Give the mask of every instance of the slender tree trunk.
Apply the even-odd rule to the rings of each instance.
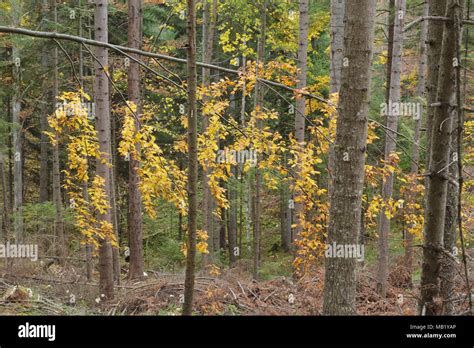
[[[456,42],[456,35],[453,23],[459,0],[449,0],[447,4],[446,15],[452,21],[445,21],[440,60],[436,104],[431,106],[434,110],[432,122],[430,155],[430,165],[428,175],[428,179],[426,215],[424,234],[423,256],[421,282],[421,297],[419,303],[419,312],[428,315],[440,314],[436,300],[439,293],[439,276],[441,256],[441,250],[444,246],[443,239],[444,226],[446,213],[447,189],[448,181],[447,181],[449,157],[449,150],[451,143],[452,119],[450,109],[452,98],[455,91],[453,59],[455,58]]]
[[[341,0],[331,0],[331,18],[330,22],[331,36],[330,76],[330,94],[339,93],[341,82],[341,73],[343,58],[344,21],[344,11],[345,3]],[[329,176],[328,181],[328,196],[331,197],[333,190],[334,159],[334,144],[330,143],[329,147],[328,164],[328,172]]]
[[[286,182],[282,181],[280,185],[280,225],[281,241],[281,245],[282,249],[286,252],[290,251],[292,246],[291,235],[291,220],[292,210],[289,206],[290,194],[289,186]],[[284,161],[284,165],[286,165],[286,155]]]
[[[142,230],[142,205],[140,187],[140,180],[137,170],[140,164],[137,158],[130,156],[129,169],[129,219],[128,228],[130,248],[130,258],[129,279],[139,279],[143,277],[144,268]],[[139,49],[141,46],[141,30],[142,0],[129,0],[128,5],[129,26],[128,29],[128,46]],[[137,106],[136,115],[140,118],[141,110],[140,81],[140,72],[139,65],[131,60],[128,72],[128,99]],[[140,130],[140,124],[138,120],[135,120],[135,127],[138,133]],[[137,151],[139,151],[138,144],[136,144]]]
[[[394,37],[394,33],[396,13],[395,8],[395,0],[388,0],[388,32],[387,53],[386,76],[386,103],[389,103],[390,93],[391,80],[392,68],[393,53]]]
[[[299,0],[299,28],[298,51],[297,66],[298,64],[297,83],[297,90],[305,89],[307,82],[307,55],[308,41],[309,19],[309,0]],[[305,120],[306,98],[302,95],[296,96],[295,133],[295,139],[297,143],[297,151],[300,155],[298,157],[302,158],[305,148]],[[294,232],[294,240],[299,240],[302,229],[301,221],[305,215],[304,206],[303,193],[297,185],[295,188],[295,201],[294,214],[296,225]],[[301,169],[298,165],[295,169],[296,175],[296,180],[301,180]],[[294,256],[297,257],[298,251],[296,247]]]
[[[396,150],[396,143],[399,113],[393,111],[390,104],[399,106],[401,90],[400,83],[402,62],[403,36],[404,19],[406,10],[406,4],[405,0],[395,0],[395,6],[396,10],[394,22],[394,30],[392,60],[390,86],[389,101],[387,107],[387,127],[385,141],[385,151],[384,155],[385,163],[390,163],[390,159]],[[388,276],[389,261],[388,240],[390,229],[390,218],[387,217],[383,208],[379,214],[380,218],[378,229],[379,234],[378,249],[377,282],[377,291],[384,297],[386,296]],[[383,179],[384,181],[382,187],[382,200],[387,203],[392,199],[393,189],[393,172]]]
[[[245,243],[247,247],[247,252],[251,251],[250,239],[251,219],[250,214],[251,208],[251,186],[249,181],[249,177],[247,174],[244,178],[243,169],[243,164],[240,169],[240,172],[242,176],[241,185],[241,194],[242,214],[243,216],[241,226],[242,231],[244,228],[243,224],[245,223]],[[245,78],[244,80],[242,90],[241,104],[240,119],[241,127],[245,129],[246,123],[246,92],[247,84]],[[244,72],[246,72],[247,58],[245,54],[243,54],[242,59],[242,68]],[[239,251],[242,253],[242,246]],[[243,44],[247,45],[246,40]]]
[[[85,261],[86,275],[86,279],[91,282],[92,279],[93,266],[92,261],[92,247],[90,244],[86,244],[84,248],[86,263]],[[81,44],[79,47],[79,78],[80,84],[82,89],[84,89],[84,69],[83,48]],[[83,35],[83,27],[82,29],[83,21],[82,13],[80,10],[79,15],[79,36],[82,37]],[[87,183],[83,183],[83,190],[84,199],[87,203],[89,200],[87,188]],[[78,7],[81,11],[82,7],[82,1],[78,0]],[[89,38],[91,38],[91,29],[89,29]],[[90,17],[88,20],[90,28]]]
[[[115,284],[119,285],[120,283],[121,270],[120,263],[120,254],[119,249],[120,245],[119,226],[118,222],[116,198],[116,180],[115,180],[117,168],[116,169],[117,158],[118,154],[116,150],[116,133],[115,120],[109,117],[110,123],[109,127],[110,131],[110,147],[108,152],[110,155],[109,180],[110,184],[110,211],[112,224],[115,237],[117,244],[112,246],[113,277]],[[109,76],[114,76],[114,72],[115,66],[113,61],[108,68],[107,72]],[[109,91],[113,89],[112,80],[107,78]],[[109,105],[112,105],[113,99],[113,93],[109,93]]]
[[[424,98],[426,94],[426,76],[427,54],[427,44],[426,46],[428,27],[428,21],[424,21],[421,23],[420,42],[420,57],[418,67],[418,80],[417,93],[419,97]],[[412,161],[411,174],[415,176],[418,175],[420,154],[420,137],[422,122],[422,116],[423,112],[421,112],[415,120],[415,126],[413,138]],[[411,276],[413,271],[413,235],[407,231],[406,235],[405,246],[405,266],[410,278],[410,286],[412,286]],[[429,3],[425,2],[423,9],[423,16],[428,16],[429,12]],[[417,199],[417,197],[410,193],[411,199]]]
[[[438,83],[439,66],[441,53],[441,48],[443,32],[444,25],[443,21],[431,20],[428,23],[427,52],[427,64],[428,68],[426,86],[427,99],[426,132],[426,154],[427,152],[425,168],[430,168],[430,158],[432,121],[434,116],[435,108],[429,106],[434,103],[435,103]],[[444,16],[446,9],[446,1],[432,0],[427,0],[429,4],[429,16]],[[427,190],[429,181],[427,176],[425,184]]]
[[[238,170],[238,178],[240,183],[239,190],[239,204],[240,224],[239,255],[241,255],[243,251],[243,232],[245,227],[246,235],[250,234],[249,228],[247,231],[247,226],[249,226],[248,221],[247,222],[248,217],[245,213],[248,204],[247,202],[249,193],[248,190],[248,176],[244,174],[244,164],[240,163]],[[240,118],[240,124],[242,128],[245,128],[246,122],[245,112],[246,106],[246,79],[244,79],[242,89],[241,99]],[[242,54],[242,70],[246,73],[246,67],[247,61],[246,54]],[[248,43],[244,40],[244,46]]]
[[[255,186],[253,204],[254,210],[253,217],[254,215],[253,224],[253,250],[254,254],[253,263],[253,278],[259,281],[260,251],[261,223],[261,173],[257,163],[255,170]],[[268,0],[264,0],[261,9],[261,23],[260,34],[257,45],[257,67],[256,76],[260,75],[258,71],[260,65],[264,66],[267,18],[266,8],[267,10]],[[263,91],[263,84],[256,80],[255,91],[255,107],[258,113],[262,111],[264,98]],[[261,120],[257,120],[257,128],[262,128]]]
[[[88,281],[92,281],[93,269],[92,248],[92,244],[86,244],[85,248],[86,266],[86,276]],[[85,202],[89,202],[88,187],[87,183],[83,183],[83,193]]]
[[[187,44],[187,85],[188,101],[187,105],[188,119],[188,232],[185,284],[184,294],[183,315],[191,315],[192,313],[195,272],[196,241],[197,199],[197,183],[198,175],[197,152],[197,105],[196,101],[197,79],[196,56],[196,11],[195,0],[187,0],[188,15],[187,26],[188,41]]]
[[[40,119],[40,170],[39,183],[40,187],[39,198],[40,203],[46,202],[48,199],[49,176],[48,165],[48,140],[47,136],[44,132],[48,130],[48,123],[47,118],[49,109],[47,101],[50,100],[50,85],[48,79],[45,78],[42,85],[44,96],[41,106]],[[42,45],[41,56],[42,69],[44,73],[47,73],[50,64],[49,61],[49,45]],[[48,21],[49,9],[49,0],[42,0],[42,5],[41,9],[42,13],[42,27],[46,32],[46,22]]]
[[[3,217],[2,221],[3,227],[3,233],[4,231],[3,239],[5,242],[9,240],[11,227],[10,224],[11,215],[10,208],[10,201],[8,195],[8,185],[6,173],[5,168],[5,161],[4,163],[5,156],[2,154],[0,154],[0,176],[2,191],[3,206],[2,213]]]
[[[12,67],[13,81],[13,92],[11,101],[12,111],[13,134],[12,138],[13,148],[13,201],[14,227],[16,243],[21,243],[23,239],[23,180],[22,165],[23,161],[22,144],[22,123],[20,118],[21,106],[20,96],[21,86],[21,59],[19,50],[14,41],[12,44],[12,57],[13,63]],[[13,24],[15,27],[19,26],[21,9],[20,5],[18,1],[14,1],[12,8]]]
[[[56,134],[56,141],[53,147],[53,163],[52,167],[53,181],[53,199],[55,207],[55,235],[57,239],[56,252],[61,265],[64,265],[67,251],[64,233],[64,227],[63,210],[61,190],[60,167],[58,137]],[[54,68],[52,97],[53,105],[56,106],[57,97],[59,96],[58,75],[58,67],[59,63],[58,58],[58,50],[56,46],[53,49],[53,59],[52,63]],[[54,25],[57,26],[57,6],[53,5]]]
[[[331,18],[330,22],[331,38],[330,74],[330,93],[338,93],[341,85],[341,72],[343,56],[344,23],[344,1],[340,0],[331,0]]]
[[[230,265],[232,265],[237,261],[237,257],[239,254],[237,247],[237,193],[235,185],[237,181],[233,180],[230,184],[228,189],[229,195],[229,201],[230,205],[229,214],[229,229],[228,227],[229,255]],[[237,177],[237,166],[232,166],[232,171],[236,179]]]
[[[113,265],[114,281],[118,286],[120,283],[121,268],[120,265],[120,254],[119,249],[120,243],[119,228],[117,207],[116,194],[116,162],[117,164],[116,156],[117,152],[113,149],[116,149],[114,140],[111,140],[111,147],[110,152],[112,159],[112,166],[109,170],[110,179],[111,187],[110,186],[111,194],[110,198],[111,206],[111,214],[112,218],[113,229],[117,243],[117,246],[112,247],[113,259]],[[112,121],[111,125],[112,129],[111,134],[112,134],[111,139],[115,139],[115,127]]]
[[[99,221],[112,226],[111,203],[110,205],[111,193],[111,188],[109,166],[111,159],[110,149],[111,149],[110,113],[109,100],[109,86],[107,77],[101,66],[108,67],[108,49],[101,47],[95,47],[95,54],[100,62],[94,61],[95,76],[94,83],[94,91],[96,106],[96,129],[100,146],[100,150],[104,155],[101,161],[97,161],[97,173],[104,181],[104,187],[108,208],[106,212],[99,216]],[[107,298],[113,298],[114,294],[113,263],[113,254],[111,244],[110,235],[100,241],[99,254],[100,293]],[[107,0],[95,0],[95,7],[94,18],[95,40],[106,42],[108,41],[108,29],[107,24],[108,20],[107,5]]]
[[[444,230],[444,246],[445,252],[449,253],[453,256],[456,256],[455,247],[456,249],[457,233],[462,226],[462,221],[459,220],[462,212],[460,210],[461,204],[460,197],[463,191],[462,184],[462,156],[461,150],[462,148],[462,127],[464,118],[462,112],[463,105],[462,92],[466,94],[466,69],[464,72],[464,88],[461,88],[461,77],[460,66],[458,65],[455,72],[455,91],[452,103],[457,106],[452,110],[453,124],[453,130],[451,136],[451,147],[449,159],[449,175],[458,185],[448,182],[447,195],[446,212]],[[441,315],[455,315],[454,299],[455,281],[457,270],[456,264],[452,258],[443,253],[441,263],[441,272],[440,293],[442,301]],[[460,60],[460,49],[462,40],[461,13],[462,11],[458,9],[455,13],[454,29],[457,33],[456,37],[458,40],[455,50],[456,59]],[[469,32],[467,30],[466,35],[466,54],[465,58],[467,58],[467,45]],[[469,20],[469,3],[468,1],[466,12]],[[462,2],[458,2],[456,5],[462,6]],[[464,64],[468,64],[465,60]]]
[[[7,179],[5,171],[4,155],[0,153],[0,176],[3,199],[2,222],[3,237],[2,239],[5,244],[10,240],[11,226],[10,227],[11,222],[10,221],[11,217],[10,206],[10,201],[8,195],[8,186]],[[9,268],[10,263],[8,258],[5,258],[5,264],[7,272],[8,273],[10,269]]]
[[[226,209],[221,207],[220,212],[220,219],[219,240],[219,252],[224,251],[225,251],[227,243],[226,235],[227,223],[227,218]],[[220,185],[223,186],[223,182],[221,181]]]
[[[217,7],[217,0],[209,0],[204,0],[203,24],[202,37],[202,57],[203,63],[210,64],[212,63],[216,15]],[[213,256],[215,250],[213,241],[215,232],[213,212],[215,205],[210,190],[208,177],[211,173],[204,165],[202,174],[203,182],[203,214],[204,230],[208,233],[210,242],[209,246],[211,257]],[[202,84],[204,88],[208,87],[210,83],[210,69],[206,68],[202,68]],[[208,116],[203,114],[202,129],[205,133],[209,124]],[[207,265],[209,261],[207,254],[203,254],[203,266]],[[207,96],[203,102],[207,103]]]
[[[335,145],[334,190],[331,200],[328,234],[328,243],[340,245],[355,245],[359,234],[361,213],[361,207],[366,149],[368,112],[370,93],[372,51],[374,34],[374,24],[376,0],[360,0],[358,1],[346,1],[345,6],[344,56],[347,63],[342,70],[340,95],[337,124],[337,132]],[[327,315],[342,315],[355,314],[356,272],[356,262],[354,258],[326,258],[323,313]]]
[[[456,256],[454,249],[456,245],[457,227],[457,220],[458,214],[457,210],[458,204],[458,187],[448,182],[447,193],[446,212],[444,224],[443,243],[445,251],[450,253],[452,256]],[[454,315],[454,305],[453,301],[455,285],[456,264],[452,258],[443,253],[441,261],[441,269],[440,274],[442,274],[440,285],[440,294],[443,301],[441,314],[446,315]],[[451,144],[449,174],[456,182],[459,180],[459,175],[456,161],[457,153],[457,132],[452,132],[451,139]],[[456,121],[458,116],[456,110],[453,110],[453,115]]]

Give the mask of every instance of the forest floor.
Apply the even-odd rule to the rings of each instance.
[[[54,264],[47,267],[38,267],[39,263],[23,265],[14,265],[14,270],[7,273],[0,268],[0,314],[5,315],[179,315],[184,285],[184,276],[180,274],[170,274],[148,271],[146,279],[138,282],[131,282],[124,279],[117,289],[115,299],[108,301],[103,301],[98,294],[98,282],[85,282],[83,268],[68,265],[64,267]],[[238,264],[234,267],[223,271],[218,275],[197,275],[195,289],[194,306],[196,315],[320,315],[322,311],[324,276],[324,269],[321,265],[310,274],[295,282],[289,277],[282,276],[258,282],[253,281],[243,265]],[[400,259],[392,265],[387,296],[383,298],[377,294],[373,266],[360,266],[357,284],[357,312],[362,315],[417,315],[417,283],[410,287]],[[456,313],[464,313],[467,309],[465,284],[461,276],[457,277],[455,296]]]

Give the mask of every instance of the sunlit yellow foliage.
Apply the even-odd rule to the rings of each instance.
[[[63,171],[65,177],[63,186],[66,190],[70,205],[75,214],[75,224],[83,236],[81,243],[91,245],[96,252],[99,245],[100,240],[109,239],[113,245],[117,244],[112,224],[101,219],[101,215],[105,215],[110,208],[107,198],[104,179],[98,175],[94,175],[91,180],[89,176],[91,169],[89,161],[92,158],[107,164],[106,154],[100,152],[98,138],[94,127],[90,122],[87,111],[83,104],[84,100],[90,101],[90,97],[82,91],[77,92],[66,92],[57,98],[63,105],[47,118],[52,131],[46,133],[53,145],[57,146],[61,143],[66,144],[67,164]]]
[[[175,205],[183,214],[187,214],[186,185],[186,175],[184,171],[179,168],[175,161],[171,160],[165,158],[162,150],[157,143],[155,135],[153,135],[154,127],[146,123],[152,116],[146,112],[141,115],[135,114],[136,106],[129,102],[129,107],[122,108],[123,118],[123,125],[121,135],[121,140],[118,147],[118,153],[127,159],[133,159],[137,165],[136,170],[140,178],[140,189],[145,211],[152,217],[156,217],[156,205],[160,197]]]

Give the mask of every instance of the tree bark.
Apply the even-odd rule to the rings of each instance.
[[[368,110],[370,97],[371,67],[373,40],[374,36],[375,0],[362,0],[358,1],[346,1],[345,6],[344,56],[349,64],[342,69],[340,96],[337,123],[337,132],[335,145],[334,190],[331,200],[328,234],[328,243],[347,244],[355,245],[359,234],[367,135]],[[342,315],[355,314],[356,270],[355,258],[326,258],[323,313],[327,315]]]
[[[388,0],[388,34],[387,53],[386,76],[386,101],[388,103],[390,96],[391,74],[392,72],[393,47],[394,37],[395,18],[396,16],[395,9],[395,0]]]
[[[457,233],[462,227],[462,221],[458,220],[462,217],[462,201],[459,201],[463,191],[462,182],[462,138],[464,118],[462,109],[463,105],[462,92],[466,93],[466,69],[464,72],[464,88],[461,88],[461,78],[460,65],[455,69],[455,92],[453,96],[453,103],[457,106],[452,110],[453,124],[453,130],[451,136],[451,147],[449,158],[449,175],[458,185],[448,183],[447,194],[446,212],[444,230],[444,250],[455,257],[457,253],[455,252],[457,237]],[[457,269],[455,261],[450,257],[443,253],[441,263],[441,272],[440,292],[442,304],[441,315],[455,315],[454,297],[456,270]],[[457,43],[455,50],[456,59],[460,60],[460,50],[462,38],[461,15],[462,2],[458,2],[455,6],[459,5],[455,13],[455,20],[454,24],[456,33]],[[469,3],[468,1],[466,12],[469,19]],[[466,40],[466,58],[468,49]],[[469,32],[466,32],[466,38],[468,39]],[[469,296],[470,306],[472,300]],[[465,273],[467,279],[469,273]]]
[[[424,98],[426,94],[426,76],[427,54],[427,43],[428,21],[423,21],[421,24],[420,39],[420,57],[418,67],[418,80],[417,93],[420,98]],[[420,154],[420,137],[422,122],[422,116],[423,112],[420,113],[419,118],[415,119],[415,126],[413,138],[412,161],[411,174],[415,176],[418,175]],[[411,276],[413,271],[413,235],[407,231],[405,243],[405,266],[410,278],[410,286],[412,286]],[[423,16],[429,16],[429,3],[425,2],[423,9]],[[418,198],[415,196],[410,194],[413,199]]]
[[[345,4],[343,0],[331,0],[331,18],[330,22],[331,36],[330,76],[330,94],[339,93],[341,82],[341,73],[343,57],[344,22],[344,10]],[[329,143],[328,166],[328,197],[331,197],[333,190],[334,159],[334,143]]]
[[[2,217],[3,235],[3,241],[7,242],[10,237],[10,228],[11,230],[10,221],[11,216],[10,207],[10,201],[8,197],[8,185],[6,176],[4,156],[3,154],[0,154],[0,175],[1,185],[3,197],[2,196],[3,202],[3,207],[2,211],[3,219]]]
[[[40,161],[39,184],[40,188],[39,193],[39,202],[44,204],[48,199],[49,175],[48,160],[48,140],[47,136],[44,132],[48,130],[48,123],[47,119],[49,110],[47,101],[50,100],[50,85],[48,80],[46,77],[43,81],[42,86],[44,99],[41,105],[40,118]],[[47,73],[50,64],[49,59],[49,49],[48,45],[43,45],[41,52],[41,63],[43,72]],[[42,26],[45,30],[45,23],[47,22],[49,14],[49,0],[42,0],[41,8],[42,14]]]
[[[140,179],[137,170],[140,164],[139,160],[133,156],[130,156],[129,167],[129,218],[128,229],[130,249],[129,279],[142,279],[144,271],[143,247],[142,230],[142,204],[140,188]],[[141,49],[141,28],[142,6],[142,0],[129,0],[128,5],[128,15],[129,19],[128,28],[128,46],[134,48]],[[140,71],[139,66],[135,61],[130,61],[128,72],[128,99],[137,106],[136,113],[137,117],[140,117],[142,111],[140,89]],[[140,124],[139,120],[135,120],[135,127],[137,132],[140,132]],[[138,153],[140,151],[139,144],[135,144]]]
[[[399,115],[393,112],[389,106],[390,102],[395,105],[400,103],[401,88],[400,85],[402,61],[403,39],[403,31],[406,8],[406,0],[395,0],[395,7],[396,11],[394,21],[393,45],[390,86],[389,101],[387,108],[387,116],[384,159],[386,164],[390,163],[391,155],[395,153],[396,149],[396,145],[398,122]],[[389,262],[388,237],[390,230],[390,220],[386,215],[383,207],[379,213],[380,218],[378,232],[379,233],[378,248],[377,283],[377,290],[380,295],[384,297],[386,296],[387,287]],[[393,172],[383,179],[384,181],[382,187],[382,200],[387,203],[391,200],[393,192]]]
[[[0,175],[1,185],[3,197],[2,222],[2,226],[3,234],[2,239],[5,244],[10,240],[11,226],[11,222],[10,201],[8,195],[8,186],[7,179],[5,171],[4,155],[0,153]],[[10,270],[10,263],[8,258],[5,258],[5,265],[7,274]]]
[[[103,156],[102,161],[97,161],[97,173],[104,181],[105,185],[104,187],[108,206],[107,212],[99,216],[99,220],[112,225],[111,206],[110,202],[111,194],[111,188],[109,166],[111,159],[110,148],[111,150],[111,142],[109,94],[109,86],[107,77],[101,66],[108,67],[108,50],[103,47],[96,47],[95,54],[98,60],[94,62],[95,75],[94,84],[94,91],[96,106],[96,129],[98,136],[99,148]],[[99,255],[100,292],[107,298],[113,298],[114,294],[113,263],[113,256],[110,237],[100,240]],[[108,42],[108,29],[107,24],[108,20],[107,5],[107,0],[95,0],[94,18],[95,40],[104,42]]]
[[[430,168],[430,156],[431,140],[432,120],[434,116],[435,108],[429,106],[436,101],[436,96],[438,83],[439,65],[440,61],[442,38],[443,35],[444,25],[443,21],[431,20],[428,23],[427,50],[427,64],[428,68],[426,85],[427,101],[426,130],[426,169]],[[446,2],[437,0],[427,0],[429,4],[429,16],[444,16],[446,9]],[[427,176],[425,186],[429,185],[429,181]]]
[[[457,210],[458,204],[458,187],[448,182],[446,208],[446,214],[444,222],[443,242],[444,250],[453,256],[457,256],[453,249],[456,247],[457,231],[457,220],[458,214]],[[443,253],[441,261],[441,269],[440,274],[442,274],[440,285],[440,293],[443,305],[442,304],[441,314],[446,315],[454,315],[454,308],[453,297],[454,293],[455,285],[456,264],[452,258]],[[457,133],[452,131],[451,140],[451,144],[449,174],[457,183],[459,176],[457,165],[454,160],[454,156],[458,157],[457,150]],[[457,118],[457,112],[453,111],[454,117]]]
[[[291,196],[289,186],[286,182],[282,181],[280,185],[280,223],[281,245],[283,251],[288,252],[291,250],[292,246],[291,230],[292,218],[292,210],[289,206],[289,201]],[[283,165],[287,166],[286,165],[286,159],[285,157]]]
[[[54,228],[56,239],[57,239],[55,247],[57,256],[61,265],[64,265],[67,252],[64,231],[64,226],[63,211],[61,190],[60,167],[58,137],[56,134],[56,143],[53,147],[52,179],[53,201],[55,208],[55,217]],[[55,107],[59,93],[58,78],[58,53],[56,45],[53,49],[52,56],[53,78],[52,90],[50,94],[51,98],[50,102]],[[57,7],[55,3],[52,8],[53,12],[53,19],[55,26],[55,31],[57,24]]]
[[[13,41],[12,44],[12,57],[13,63],[12,67],[13,83],[13,92],[11,100],[13,131],[12,139],[13,147],[13,201],[14,227],[16,243],[21,243],[23,239],[23,172],[22,165],[23,161],[22,144],[22,123],[20,119],[21,105],[20,97],[21,85],[21,59],[19,49]],[[13,26],[19,26],[21,9],[19,2],[15,1],[12,4],[12,8]]]
[[[215,26],[217,11],[217,0],[212,0],[212,6],[211,4],[211,0],[204,0],[203,24],[202,37],[202,59],[204,64],[212,64]],[[209,244],[209,251],[212,258],[216,250],[214,246],[214,236],[216,233],[214,224],[215,220],[212,213],[215,207],[214,201],[210,191],[208,177],[211,173],[204,165],[202,174],[203,182],[203,215],[204,229],[208,234],[210,243]],[[204,88],[208,87],[210,83],[210,77],[211,69],[202,67],[202,84]],[[203,133],[205,132],[209,124],[209,120],[207,115],[203,115],[202,126]],[[203,253],[203,266],[207,265],[209,261],[208,255]],[[203,101],[205,103],[208,101],[206,96]]]
[[[235,179],[230,182],[228,186],[229,198],[230,209],[229,210],[229,226],[228,230],[229,252],[229,258],[231,267],[237,260],[237,257],[239,254],[237,247],[237,191],[235,186],[237,183],[237,166],[232,166],[231,170],[232,170]]]
[[[449,150],[451,143],[452,119],[450,110],[452,97],[455,92],[453,58],[455,58],[456,40],[455,28],[453,23],[459,0],[449,0],[447,4],[446,15],[452,21],[445,21],[441,50],[436,100],[436,106],[429,105],[434,109],[432,122],[430,156],[430,162],[427,193],[426,219],[425,223],[421,285],[421,297],[419,301],[419,310],[421,314],[434,315],[439,313],[439,307],[435,300],[439,293],[439,275],[443,244],[443,235],[446,212],[448,163],[449,163]]]
[[[259,280],[260,252],[261,222],[261,173],[257,163],[255,170],[255,186],[253,204],[254,211],[253,228],[253,278],[255,280]],[[268,0],[264,0],[260,9],[261,21],[260,34],[258,38],[257,49],[257,60],[256,75],[258,78],[259,72],[259,65],[264,66],[265,56],[265,50],[267,19],[267,14],[266,12],[268,4]],[[258,112],[262,112],[264,98],[263,91],[263,84],[257,80],[255,87],[255,108]],[[258,119],[256,123],[258,129],[262,128],[261,120]]]
[[[341,85],[341,73],[343,54],[344,25],[344,0],[331,0],[331,17],[330,21],[331,39],[330,73],[330,93],[338,93]]]
[[[197,192],[198,165],[197,160],[197,105],[196,100],[197,80],[196,57],[196,9],[195,0],[187,0],[188,15],[187,24],[187,33],[188,37],[187,48],[187,85],[188,101],[187,105],[188,121],[188,232],[186,267],[184,295],[183,315],[192,315],[192,310],[195,275],[195,264],[196,248]]]

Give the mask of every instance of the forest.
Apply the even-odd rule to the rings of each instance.
[[[0,315],[78,315],[241,316],[256,315],[289,316],[299,315],[436,316],[473,315],[474,259],[474,19],[470,0],[0,0]]]

